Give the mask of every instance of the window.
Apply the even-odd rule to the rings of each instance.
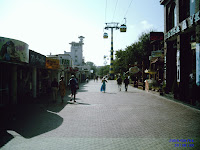
[[[196,1],[194,0],[179,0],[179,6],[180,4],[179,9],[179,15],[180,13],[179,20],[179,24],[181,22],[190,16],[190,1],[193,2],[191,1]]]
[[[195,14],[195,0],[190,0],[190,16],[194,14]]]
[[[176,26],[177,26],[177,22],[176,7],[176,3],[174,2],[170,3],[167,5],[167,30],[169,30]]]

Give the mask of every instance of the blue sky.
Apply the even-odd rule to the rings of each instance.
[[[159,4],[159,0],[0,0],[0,11],[1,9],[0,18],[0,36],[21,40],[29,45],[29,48],[44,55],[55,54],[62,54],[66,51],[70,51],[70,44],[72,41],[79,42],[78,36],[84,36],[83,56],[85,57],[85,61],[91,61],[98,66],[104,64],[104,55],[109,56],[110,54],[111,30],[104,30],[105,22],[117,22],[121,24],[124,23],[124,17],[127,17],[127,33],[122,33],[118,30],[114,30],[114,51],[125,48],[138,40],[139,35],[143,32],[153,29],[159,31],[164,31],[164,15],[163,6]],[[103,39],[103,33],[108,32],[109,38],[107,39]]]

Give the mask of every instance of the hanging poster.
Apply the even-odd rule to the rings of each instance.
[[[180,82],[180,50],[177,50],[177,82]]]
[[[58,59],[54,59],[46,57],[46,68],[51,69],[59,69],[60,67],[59,60]]]
[[[45,67],[46,60],[46,56],[40,54],[34,51],[30,50],[29,51],[29,64],[33,66],[44,67]]]
[[[25,43],[21,41],[13,39],[8,38],[0,37],[0,61],[3,60],[3,61],[18,62],[22,62],[29,63],[29,51],[28,46],[29,48],[28,44]]]
[[[199,86],[200,86],[200,43],[197,43],[196,46],[196,85]]]

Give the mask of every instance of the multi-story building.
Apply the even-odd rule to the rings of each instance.
[[[83,45],[84,45],[83,41],[84,37],[83,36],[79,36],[80,41],[78,42],[73,42],[69,43],[71,46],[71,51],[69,52],[64,51],[64,54],[69,54],[72,58],[74,66],[73,66],[75,70],[75,73],[74,73],[80,82],[85,81],[86,77],[89,76],[90,76],[90,67],[85,65],[84,63],[83,54]]]
[[[200,49],[200,4],[199,0],[160,0],[160,4],[164,6],[164,19],[165,23],[164,30],[164,40],[165,40],[164,44],[165,62],[165,71],[164,75],[167,89],[175,94],[179,98],[183,101],[194,104],[197,104],[199,98],[197,92],[200,85],[200,57],[199,53]]]
[[[74,60],[74,65],[77,66],[82,66],[83,64],[83,45],[84,45],[83,41],[84,37],[82,36],[79,37],[80,41],[78,42],[72,42],[68,44],[71,44],[71,50],[70,52],[66,52],[66,51],[63,53],[71,55],[73,62]]]

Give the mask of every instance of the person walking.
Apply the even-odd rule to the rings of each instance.
[[[107,81],[104,77],[102,81],[101,92],[104,91],[105,94],[106,87],[106,83]]]
[[[63,104],[65,93],[66,95],[66,85],[64,81],[64,76],[61,76],[61,80],[59,82],[59,88],[62,102]]]
[[[51,84],[52,91],[53,95],[53,102],[56,102],[57,100],[58,84],[58,83],[55,77],[53,81]]]
[[[129,82],[129,80],[127,76],[124,80],[125,86],[125,91],[127,91]]]
[[[119,91],[121,91],[122,81],[122,79],[120,75],[117,79],[117,82]]]
[[[71,91],[71,98],[70,100],[71,102],[74,95],[74,102],[76,102],[75,97],[76,99],[76,94],[78,87],[78,82],[74,75],[72,75],[70,81],[69,79],[69,84]]]

